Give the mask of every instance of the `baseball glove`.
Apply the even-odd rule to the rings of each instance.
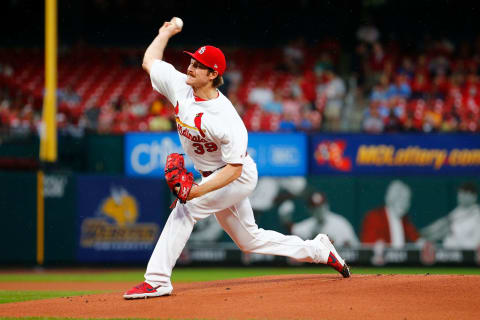
[[[184,159],[183,154],[173,153],[168,155],[165,167],[165,178],[168,185],[173,194],[174,194],[181,203],[186,203],[189,194],[194,182],[193,174],[187,171],[184,165]],[[177,201],[175,200],[171,207],[174,207]]]

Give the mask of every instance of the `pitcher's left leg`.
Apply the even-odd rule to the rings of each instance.
[[[297,236],[289,235],[284,235],[278,232],[259,228],[255,222],[252,209],[248,197],[236,205],[215,214],[218,221],[223,228],[242,251],[250,253],[277,255],[289,257],[303,262],[320,263],[330,265],[346,277],[346,272],[337,269],[331,262],[338,263],[341,267],[349,268],[340,257],[326,235],[318,235],[314,240],[303,240]],[[336,258],[333,262],[332,257]]]
[[[259,228],[255,222],[252,209],[248,197],[235,205],[229,208],[215,214],[218,221],[223,228],[242,251],[250,253],[254,253],[276,255],[286,256],[300,261],[318,263],[326,263],[328,259],[329,251],[322,242],[311,240],[303,240],[297,236],[289,235],[284,235],[278,232]]]

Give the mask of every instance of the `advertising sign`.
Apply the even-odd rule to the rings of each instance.
[[[360,134],[352,135],[316,135],[312,137],[310,160],[312,173],[320,174],[327,173],[359,173],[363,174],[388,173],[434,174],[438,173],[455,174],[480,173],[480,138],[475,135],[451,134],[447,135],[437,134],[407,134],[373,135]]]
[[[164,168],[167,156],[171,153],[184,153],[177,132],[169,132],[167,133],[130,133],[125,136],[125,171],[127,176],[145,176],[164,177]],[[193,163],[189,157],[185,155],[185,164],[188,170],[194,172]]]
[[[107,261],[124,262],[147,261],[151,254],[165,222],[167,213],[162,210],[166,207],[164,197],[165,193],[163,181],[151,179],[125,178],[94,176],[78,176],[77,181],[77,217],[78,241],[77,260],[83,262],[94,262]]]
[[[248,151],[250,155],[255,161],[260,175],[273,176],[284,176],[305,175],[307,172],[307,136],[303,134],[293,134],[251,133],[249,137]]]
[[[258,170],[260,175],[281,176],[303,175],[307,173],[307,136],[303,134],[282,134],[260,133],[249,134],[248,152],[257,163]],[[168,133],[135,133],[127,134],[125,140],[125,171],[128,176],[151,176],[162,177],[167,155],[171,153],[184,153],[176,132],[170,132]],[[193,164],[190,158],[186,156],[186,165],[188,170],[194,172]]]

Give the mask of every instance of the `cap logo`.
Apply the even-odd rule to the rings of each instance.
[[[203,54],[205,52],[206,48],[204,45],[203,47],[201,47],[198,51],[199,54]]]
[[[214,68],[218,68],[217,64],[214,64]]]

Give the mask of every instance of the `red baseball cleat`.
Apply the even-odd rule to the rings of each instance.
[[[152,287],[149,283],[143,282],[124,293],[123,297],[126,299],[134,299],[163,296],[166,295],[170,295],[173,290],[171,286],[166,287],[164,286]]]
[[[328,260],[326,264],[331,267],[338,271],[345,279],[351,276],[350,270],[348,266],[344,260],[340,256],[333,245],[329,238],[326,234],[319,234],[316,238],[330,250]]]

